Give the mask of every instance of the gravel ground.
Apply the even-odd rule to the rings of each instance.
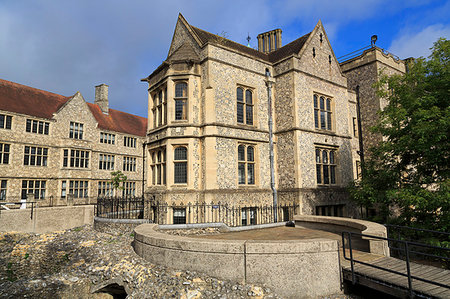
[[[93,230],[92,226],[86,226],[75,229],[47,234],[0,233],[0,298],[113,298],[105,294],[92,294],[91,292],[114,282],[126,286],[129,297],[136,298],[281,298],[263,286],[258,286],[219,280],[205,275],[189,271],[180,271],[163,267],[149,263],[135,254],[131,246],[133,239],[133,235],[126,235],[114,236]],[[344,295],[335,295],[327,298],[349,298]]]

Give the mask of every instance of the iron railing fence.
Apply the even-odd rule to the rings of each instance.
[[[383,48],[378,47],[374,45],[369,45],[362,48],[349,53],[344,55],[337,58],[340,64],[341,63],[345,61],[349,60],[361,55],[362,54],[366,51],[373,48],[377,48],[382,51],[385,55],[390,55],[397,61],[401,59],[396,55],[390,52]]]
[[[149,205],[149,201],[144,200],[144,198],[140,197],[99,197],[96,204],[94,208],[94,214],[98,217],[102,218],[117,219],[144,219],[144,207]]]
[[[421,253],[411,251],[411,248],[420,247],[442,250],[446,252],[445,256],[440,256],[438,257],[449,261],[448,255],[450,248],[429,245],[412,241],[407,241],[365,234],[345,231],[346,232],[342,232],[342,242],[344,259],[350,261],[352,276],[352,284],[356,284],[356,274],[354,267],[355,263],[357,263],[388,272],[407,277],[408,283],[408,291],[410,298],[413,298],[414,292],[412,283],[413,279],[445,288],[450,289],[450,285],[443,284],[436,281],[432,281],[415,275],[411,272],[411,261],[410,257],[411,253]],[[356,259],[353,254],[352,239],[355,236],[383,240],[388,242],[397,242],[402,245],[405,258],[406,269],[406,273],[401,272],[382,266],[372,264],[366,261]],[[348,246],[349,254],[348,258],[346,251],[346,246]],[[346,236],[348,236],[348,240],[346,242]]]
[[[138,197],[123,198],[117,197],[109,197],[107,198],[97,198],[97,203],[95,207],[95,214],[97,217],[114,219],[148,219],[157,224],[186,224],[209,223],[223,223],[229,226],[242,226],[249,225],[273,223],[276,215],[280,221],[289,221],[293,220],[293,216],[298,212],[299,206],[292,204],[282,204],[277,207],[270,205],[233,205],[225,203],[195,203],[189,202],[185,204],[178,204],[160,203]]]
[[[292,204],[282,204],[275,207],[271,205],[244,205],[240,206],[223,203],[188,203],[184,205],[173,205],[165,203],[151,205],[152,215],[151,219],[154,223],[163,224],[182,224],[205,223],[223,223],[229,226],[243,226],[250,225],[274,223],[275,219],[274,215],[276,214],[279,221],[289,221],[293,220],[293,216],[298,212],[299,206]]]

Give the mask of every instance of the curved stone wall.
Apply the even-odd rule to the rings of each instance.
[[[340,274],[338,245],[337,241],[325,239],[275,241],[243,240],[230,240],[204,239],[172,235],[161,233],[155,230],[157,224],[144,224],[135,228],[135,237],[134,248],[136,253],[150,262],[181,270],[191,270],[205,273],[214,277],[246,283],[264,284],[280,295],[287,298],[307,298],[327,295],[340,292]]]
[[[377,223],[363,220],[349,218],[339,217],[304,215],[295,215],[294,219],[296,227],[305,227],[303,228],[322,230],[337,233],[341,233],[345,231],[355,232],[380,237],[387,238],[387,230],[385,226]],[[359,248],[356,249],[366,248],[368,252],[386,256],[390,256],[390,253],[387,241],[366,237],[356,237],[356,244]],[[352,237],[352,243],[354,242]]]

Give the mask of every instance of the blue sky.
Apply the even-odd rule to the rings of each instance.
[[[247,35],[251,36],[251,46],[256,47],[256,35],[275,28],[283,29],[283,45],[311,31],[321,18],[336,56],[341,56],[370,44],[370,37],[374,34],[378,35],[377,45],[390,51],[402,58],[428,56],[430,47],[438,37],[450,38],[450,1],[401,0],[287,0],[283,1],[269,0],[224,1],[182,0],[150,1],[86,0],[0,0],[0,78],[69,96],[80,91],[86,100],[92,102],[94,98],[94,86],[103,83],[109,84],[110,108],[116,109],[147,117],[147,85],[139,80],[146,77],[166,58],[179,11],[190,24],[216,34],[225,33],[231,40],[245,44]]]

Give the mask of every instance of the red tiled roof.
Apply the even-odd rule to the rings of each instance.
[[[130,114],[120,111],[112,109],[109,109],[109,114],[107,115],[103,113],[98,105],[90,103],[87,103],[92,113],[96,119],[98,123],[98,127],[102,129],[118,132],[130,134],[140,136],[145,136],[147,128],[147,118],[142,117]]]
[[[70,97],[67,97],[38,89],[12,82],[0,79],[0,110],[8,111],[23,114],[44,118],[51,119],[53,115]]]
[[[67,97],[16,83],[0,79],[0,110],[13,112],[32,116],[50,119],[53,118],[53,114],[59,110],[71,97]],[[130,114],[109,108],[109,115],[103,114],[100,108],[96,104],[88,103],[87,104],[98,123],[98,128],[123,133],[140,136],[145,136],[147,127],[147,119],[142,117]]]

